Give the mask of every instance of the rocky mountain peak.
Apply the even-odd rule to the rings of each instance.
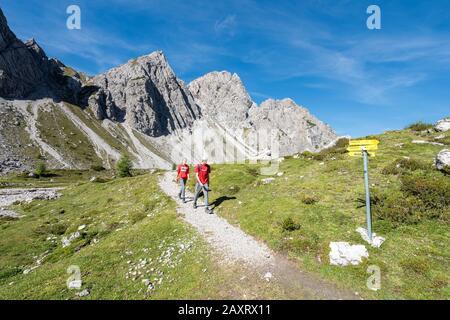
[[[0,96],[9,99],[38,98],[53,98],[59,100],[66,100],[74,102],[78,91],[81,86],[77,80],[63,76],[63,65],[54,59],[49,59],[43,50],[34,39],[29,40],[25,43],[18,39],[9,28],[6,18],[0,8],[0,54],[2,58],[0,61]]]
[[[211,72],[191,82],[188,87],[194,97],[196,102],[201,108],[203,114],[218,121],[222,124],[230,128],[236,128],[242,122],[247,120],[249,109],[256,105],[252,100],[239,76],[226,71],[220,72]]]
[[[125,64],[93,78],[94,85],[98,87],[98,91],[89,99],[89,104],[99,120],[108,118],[115,121],[124,122],[134,129],[150,136],[155,137],[169,134],[180,129],[190,128],[195,120],[200,117],[200,111],[187,87],[176,76],[162,51],[159,51],[131,60]]]
[[[7,20],[3,13],[3,12],[0,7],[0,50],[3,50],[13,43],[17,40],[16,37],[13,32],[9,29]]]

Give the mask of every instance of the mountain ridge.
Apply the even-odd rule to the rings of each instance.
[[[49,58],[34,38],[22,43],[7,26],[7,21],[0,8],[0,112],[5,115],[0,123],[0,171],[30,169],[38,159],[44,159],[53,168],[85,168],[96,163],[110,168],[121,154],[128,154],[137,168],[167,168],[184,158],[197,162],[201,154],[210,158],[212,162],[225,160],[214,156],[215,151],[211,149],[211,135],[218,141],[225,140],[238,158],[258,158],[260,154],[282,156],[307,150],[311,151],[320,150],[338,138],[333,130],[290,99],[265,101],[258,106],[251,98],[240,77],[227,71],[211,72],[187,84],[176,75],[163,52],[158,51],[136,58],[93,77],[87,77],[56,59]],[[263,132],[277,130],[280,144],[280,151],[262,149],[256,140],[248,138]],[[19,50],[11,52],[6,49],[12,46]],[[199,131],[202,136],[200,141],[192,141],[196,139]],[[210,138],[203,137],[204,132],[210,132]]]

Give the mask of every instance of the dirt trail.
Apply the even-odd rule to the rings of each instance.
[[[359,299],[353,292],[340,289],[320,279],[316,276],[299,270],[295,263],[269,249],[265,244],[258,241],[248,235],[239,228],[230,224],[224,219],[214,214],[206,214],[202,205],[197,209],[193,208],[192,202],[183,203],[178,198],[178,187],[175,182],[175,172],[166,172],[159,181],[159,185],[164,192],[177,202],[177,212],[203,236],[206,240],[226,261],[243,264],[249,269],[269,281],[275,282],[279,286],[283,288],[286,293],[290,293],[290,298],[302,297],[308,299]],[[192,194],[187,191],[186,198],[192,198]]]

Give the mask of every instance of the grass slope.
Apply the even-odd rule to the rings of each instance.
[[[188,227],[176,216],[174,202],[161,193],[157,185],[157,175],[144,175],[133,178],[118,179],[105,183],[91,183],[78,181],[64,190],[61,198],[51,201],[35,201],[29,204],[16,205],[13,209],[26,216],[18,220],[0,219],[0,299],[81,299],[75,290],[69,290],[65,284],[69,276],[67,269],[71,266],[79,266],[84,289],[89,289],[90,295],[82,299],[149,299],[268,298],[285,297],[283,292],[237,266],[218,264],[206,245],[192,229]],[[69,237],[77,232],[81,235],[63,249],[61,241],[63,237]],[[148,291],[143,279],[151,281],[155,288]],[[40,265],[30,272],[25,271]]]
[[[353,244],[363,243],[354,229],[365,226],[365,208],[357,200],[364,197],[362,159],[350,157],[343,153],[345,146],[313,155],[307,153],[297,158],[288,158],[281,163],[279,171],[285,174],[272,183],[264,185],[261,180],[268,177],[258,175],[258,165],[227,165],[213,166],[212,183],[212,201],[219,205],[215,211],[251,235],[263,240],[277,251],[283,252],[296,259],[301,267],[320,273],[323,277],[340,284],[352,288],[366,298],[399,299],[450,299],[448,264],[450,257],[450,224],[450,178],[432,168],[434,157],[444,146],[412,144],[413,140],[434,141],[439,134],[406,130],[386,133],[375,137],[381,141],[380,150],[375,158],[370,159],[371,186],[375,194],[387,194],[391,197],[382,206],[375,205],[374,229],[376,233],[385,236],[387,240],[381,249],[368,248],[371,257],[360,266],[340,267],[329,266],[329,242],[334,241],[347,241]],[[382,289],[376,292],[367,289],[366,282],[369,276],[367,269],[371,264],[381,267]],[[418,165],[402,168],[401,160]],[[389,172],[393,166],[400,172]],[[445,138],[438,141],[448,141],[450,133]],[[418,207],[407,207],[413,202]]]

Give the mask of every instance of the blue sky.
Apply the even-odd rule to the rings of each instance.
[[[238,73],[257,104],[268,98],[291,98],[330,125],[340,134],[362,136],[400,128],[418,120],[432,122],[450,114],[450,0],[391,0],[387,1],[345,0],[275,1],[257,0],[204,1],[144,0],[45,0],[0,0],[0,4],[14,32],[21,39],[35,38],[48,54],[79,70],[92,74],[97,74],[136,57],[157,50],[163,50],[178,76],[188,82],[210,71],[225,70]],[[72,4],[80,5],[82,13],[82,30],[68,30],[66,26],[66,8]],[[366,8],[373,3],[379,5],[382,13],[382,30],[369,30],[366,26]]]

